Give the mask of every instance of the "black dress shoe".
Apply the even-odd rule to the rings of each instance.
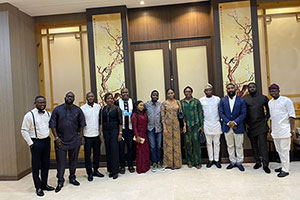
[[[56,194],[57,193],[62,189],[63,185],[64,184],[58,184],[55,190]]]
[[[227,168],[228,170],[234,168],[235,166],[236,165],[231,163],[227,166],[226,170]]]
[[[93,181],[93,175],[91,174],[89,175],[88,176],[88,181],[91,181],[89,182]]]
[[[256,163],[253,167],[254,169],[258,169],[262,166],[261,163]]]
[[[81,184],[75,179],[73,180],[68,181],[75,186],[79,186]]]
[[[125,168],[120,168],[120,174],[125,174]]]
[[[282,168],[281,167],[274,170],[274,171],[278,173],[282,171]]]
[[[128,167],[128,169],[130,173],[134,173],[135,171],[134,167]]]
[[[238,164],[237,167],[240,171],[245,171],[245,170],[242,164]]]
[[[55,190],[55,188],[51,186],[47,185],[43,187],[42,186],[42,190],[51,191]]]
[[[93,176],[96,176],[101,178],[105,176],[97,170],[95,172],[94,170]]]
[[[36,192],[37,196],[44,196],[44,193],[42,189],[41,188],[37,188],[39,189],[36,189]]]
[[[263,167],[263,170],[268,174],[272,173],[271,172],[271,171],[268,166],[264,166],[266,167]]]
[[[207,168],[210,168],[213,164],[212,160],[211,162],[210,160],[206,165]]]
[[[113,176],[113,174],[111,173],[109,173],[109,178],[112,178]]]
[[[220,169],[222,166],[220,162],[221,161],[216,161],[215,163],[216,167]]]
[[[277,176],[281,178],[284,177],[288,176],[290,174],[287,172],[281,171]]]
[[[114,174],[116,175],[113,175],[113,179],[117,179],[118,178],[118,174]]]

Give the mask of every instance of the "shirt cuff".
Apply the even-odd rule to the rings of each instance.
[[[31,140],[27,141],[28,146],[31,146],[33,143],[34,142],[30,139]]]

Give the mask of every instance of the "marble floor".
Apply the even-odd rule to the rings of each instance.
[[[84,169],[78,169],[77,174],[77,180],[82,184],[78,187],[71,185],[66,181],[60,193],[50,192],[45,192],[45,197],[37,197],[33,186],[31,174],[30,174],[18,181],[0,181],[0,200],[11,200],[15,199],[22,200],[42,198],[40,199],[71,200],[81,199],[88,200],[100,199],[103,200],[143,200],[178,200],[182,199],[186,200],[211,199],[231,199],[235,200],[246,199],[268,199],[277,200],[300,199],[300,162],[291,162],[291,168],[290,175],[284,178],[277,178],[276,174],[273,170],[279,166],[279,163],[271,163],[270,167],[272,170],[272,174],[265,174],[262,169],[256,170],[252,168],[253,164],[249,163],[245,164],[245,172],[241,172],[236,168],[229,170],[225,169],[228,164],[223,164],[222,169],[218,169],[214,166],[208,170],[205,166],[198,170],[194,168],[190,169],[185,166],[181,169],[177,170],[172,170],[158,171],[154,173],[150,171],[145,174],[139,175],[135,173],[131,175],[127,170],[125,175],[120,175],[118,179],[114,180],[107,177],[101,178],[95,177],[93,182],[88,182]],[[56,186],[56,170],[50,170],[49,179],[49,185]],[[105,174],[105,168],[101,168],[100,171]],[[68,171],[66,171],[66,179],[67,181]]]

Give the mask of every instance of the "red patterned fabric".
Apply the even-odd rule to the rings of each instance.
[[[137,173],[143,173],[147,172],[150,168],[150,158],[149,141],[147,135],[147,127],[148,117],[146,113],[133,113],[131,118],[132,122],[133,130],[135,137],[140,137],[145,139],[145,141],[143,144],[139,143],[136,143],[136,157]]]

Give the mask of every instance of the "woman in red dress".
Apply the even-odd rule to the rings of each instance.
[[[133,129],[134,135],[136,139],[136,157],[137,173],[143,173],[147,172],[150,168],[150,158],[149,143],[147,135],[147,127],[148,117],[145,111],[144,107],[144,103],[141,101],[137,101],[135,105],[134,113],[132,114],[131,118]]]

